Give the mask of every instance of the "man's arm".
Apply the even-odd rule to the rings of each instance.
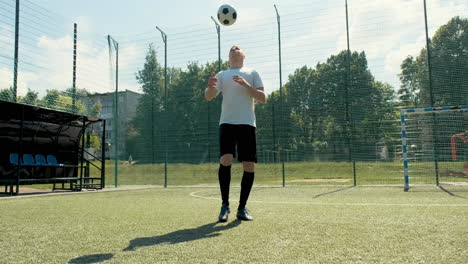
[[[215,76],[215,73],[212,73],[212,74],[208,81],[208,86],[205,91],[205,98],[207,101],[211,101],[213,99],[218,95],[218,91],[216,88],[216,84],[218,80]]]
[[[239,84],[245,87],[248,91],[251,96],[257,101],[263,104],[267,103],[266,102],[266,96],[264,92],[264,88],[263,87],[257,88],[252,87],[247,81],[240,76],[238,75],[234,75],[233,78],[234,81]]]

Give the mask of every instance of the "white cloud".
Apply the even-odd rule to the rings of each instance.
[[[17,95],[19,96],[23,96],[27,93],[28,89],[28,88],[32,88],[29,85],[30,82],[35,81],[39,79],[39,75],[29,72],[23,72],[19,71],[18,73],[17,86]],[[2,81],[0,84],[1,89],[6,89],[12,86],[13,86],[13,73],[10,69],[3,67],[4,68],[0,68],[0,78]]]
[[[370,60],[382,60],[385,71],[390,72],[396,75],[400,72],[400,65],[403,59],[409,55],[415,56],[419,55],[420,50],[425,46],[425,31],[423,1],[415,0],[396,0],[392,1],[363,1],[351,7],[351,27],[350,25],[351,46],[353,50],[364,50]],[[436,29],[447,22],[450,18],[460,13],[454,1],[428,1],[428,21],[430,29],[430,38],[434,34]]]
[[[422,38],[413,43],[404,44],[399,47],[388,52],[385,58],[385,70],[397,74],[400,72],[400,66],[402,62],[406,57],[410,55],[416,57],[419,53],[424,46],[425,48],[425,38]]]
[[[75,18],[75,22],[77,25],[77,29],[79,37],[89,35],[87,34],[91,34],[95,33],[92,31],[92,24],[89,18],[85,16],[79,16]]]
[[[33,72],[24,72],[20,74],[19,80],[31,88],[38,92],[41,96],[45,95],[47,89],[53,89],[62,90],[72,87],[73,69],[73,41],[72,37],[68,35],[58,38],[53,38],[43,35],[37,39],[37,46],[35,52],[39,54],[36,61],[29,62],[40,67],[35,67]],[[109,70],[109,55],[104,36],[97,44],[95,40],[87,40],[79,39],[77,45],[77,59],[76,86],[79,88],[84,88],[89,91],[102,93],[112,91]],[[33,78],[30,76],[40,76],[40,78]],[[123,68],[126,63],[122,63]]]
[[[350,34],[350,47],[352,51],[365,51],[368,59],[370,68],[378,80],[391,83],[397,88],[399,84],[397,75],[400,71],[400,65],[403,59],[409,55],[416,56],[425,45],[424,9],[422,0],[397,0],[391,1],[379,0],[377,1],[348,1]],[[298,23],[297,27],[292,26],[282,28],[282,34],[289,36],[283,39],[283,63],[286,62],[283,68],[291,71],[304,65],[314,66],[318,61],[323,61],[331,55],[346,49],[347,42],[346,38],[345,17],[344,5],[327,5],[323,3],[321,7],[317,6],[315,17],[309,18],[310,26]],[[450,1],[434,0],[427,3],[430,36],[432,36],[439,27],[444,24],[453,16],[460,15],[467,9],[468,5],[455,0]],[[289,19],[300,14],[293,12],[291,17],[282,18],[283,23]]]
[[[14,57],[12,56],[14,49],[14,28],[11,26],[4,24],[0,24],[0,45],[2,45],[2,48],[0,54],[5,55],[3,56]]]
[[[379,81],[389,82],[397,88],[401,61],[408,55],[417,56],[421,48],[425,46],[424,18],[422,0],[379,0],[371,1],[357,0],[349,2],[351,50],[366,51],[369,61],[369,67]],[[323,62],[331,55],[346,49],[346,36],[344,3],[336,1],[302,1],[302,5],[307,8],[307,12],[298,7],[300,1],[287,2],[283,1],[278,6],[281,17],[282,35],[283,85],[287,80],[286,76],[302,65],[314,67],[317,62]],[[213,0],[207,5],[215,8],[206,12],[215,15],[218,6],[225,3],[230,3],[238,9],[239,19],[233,27],[222,27],[222,58],[227,60],[227,50],[232,43],[240,45],[247,50],[247,66],[253,66],[261,73],[268,93],[279,88],[278,65],[277,26],[273,2],[253,2],[246,5],[245,1],[235,0]],[[45,35],[37,39],[37,49],[33,51],[38,54],[39,60],[27,62],[44,67],[32,69],[29,73],[20,63],[20,91],[25,93],[27,86],[44,94],[46,89],[55,89],[64,90],[72,85],[72,37],[68,35],[53,38]],[[78,29],[78,53],[77,86],[101,93],[113,91],[113,79],[109,72],[110,63],[107,42],[104,35],[98,36],[93,32],[88,17],[77,17]],[[196,33],[188,32],[182,36],[168,28],[169,41],[169,66],[178,66],[196,60],[202,63],[216,59],[216,34],[213,23],[210,19],[206,19],[206,23],[197,26]],[[142,68],[150,40],[162,45],[160,36],[156,30],[147,44],[140,40],[127,42],[120,45],[119,70],[120,68],[119,89],[138,91],[139,87],[135,79],[135,73]],[[450,18],[467,10],[468,3],[457,0],[428,0],[428,14],[430,34],[432,36],[437,28],[446,23]],[[12,28],[6,25],[0,25],[0,42],[11,43],[0,54],[12,56],[13,47]],[[7,67],[0,71],[2,82],[12,83],[6,76],[13,76]],[[163,62],[164,50],[158,49],[158,61]],[[179,30],[189,31],[193,29],[179,28]],[[206,51],[208,46],[214,50]]]
[[[32,46],[27,46],[20,50],[20,57],[18,79],[18,95],[25,95],[28,87],[39,93],[40,97],[44,96],[47,89],[56,89],[62,91],[68,88],[72,87],[73,43],[72,36],[68,35],[56,38],[45,35],[36,38],[36,44]],[[105,36],[100,39],[84,39],[79,36],[77,46],[77,59],[76,86],[79,88],[84,88],[89,91],[101,93],[112,92],[114,88],[113,78],[110,73],[110,67],[108,46]],[[120,48],[119,69],[122,72],[137,72],[131,69],[133,61],[135,57],[142,57],[141,53],[146,52],[146,49],[143,50],[135,44],[128,44]],[[0,69],[1,89],[6,88],[13,84],[13,74],[10,68],[4,67]],[[119,84],[120,90],[129,89],[134,91],[138,91],[137,84],[121,82]],[[2,49],[1,54],[5,56],[12,56],[13,48],[9,51]],[[11,43],[15,40],[8,39]],[[0,31],[5,27],[1,26]],[[0,37],[5,35],[0,33]],[[23,54],[28,56],[22,57]]]
[[[48,89],[56,89],[63,90],[72,86],[72,77],[73,47],[72,49],[73,41],[72,37],[68,35],[58,39],[53,39],[47,36],[41,36],[38,40],[37,44],[38,50],[35,52],[41,52],[41,58],[45,59],[34,63],[44,68],[38,68],[39,74],[44,77],[36,84],[41,88],[40,92],[43,93],[45,88],[43,85],[37,84],[44,82],[48,84]]]
[[[13,81],[14,73],[13,75],[14,58],[14,42],[15,44],[14,35],[14,27],[4,24],[0,24],[0,45],[2,45],[2,49],[0,51],[0,59],[1,63],[0,74],[0,89],[6,89],[13,85]],[[33,88],[29,85],[32,80],[33,81],[40,79],[36,73],[30,72],[22,70],[20,66],[18,70],[17,81],[17,96],[24,96],[27,92],[28,88]],[[5,66],[9,64],[10,66]]]

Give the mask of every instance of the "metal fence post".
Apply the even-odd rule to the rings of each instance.
[[[118,120],[119,122],[118,113],[118,74],[119,70],[118,67],[119,47],[118,42],[109,35],[108,34],[109,53],[111,50],[111,41],[116,51],[116,62],[115,60],[116,66],[115,84],[114,105],[114,129],[113,127],[115,137],[114,138],[114,173],[114,177],[115,181],[114,184],[116,188],[118,185],[118,130]]]
[[[14,66],[13,87],[13,102],[17,102],[17,90],[18,64],[18,60],[19,54],[18,56],[19,44],[19,19],[20,5],[20,1],[16,0],[16,4],[15,23],[15,37],[14,58]]]
[[[164,115],[166,119],[166,124],[167,122],[167,92],[167,86],[168,82],[167,77],[167,34],[163,32],[160,28],[156,26],[156,29],[161,32],[161,34],[163,41],[165,45],[165,53],[164,80],[164,98],[165,96],[164,103],[164,109],[165,113]],[[164,139],[165,149],[165,156],[164,177],[164,188],[167,188],[168,182],[167,172],[168,154],[168,141],[167,143],[168,137],[168,130],[169,129],[165,128],[164,135],[165,141]]]

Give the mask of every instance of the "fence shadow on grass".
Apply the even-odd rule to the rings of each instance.
[[[72,259],[67,263],[71,264],[86,264],[97,263],[112,259],[113,255],[114,254],[107,253],[105,254],[96,254],[83,256]]]
[[[129,246],[122,251],[133,251],[140,247],[153,246],[163,244],[175,244],[179,243],[192,241],[200,239],[216,237],[222,234],[218,232],[236,227],[242,222],[239,220],[235,220],[226,225],[217,225],[217,222],[204,225],[196,228],[180,230],[176,231],[166,234],[158,236],[138,238],[131,240]]]
[[[468,199],[467,197],[462,196],[455,194],[452,192],[439,185],[438,187],[443,191],[451,196],[457,197],[459,198]]]
[[[342,191],[349,189],[354,188],[354,186],[350,186],[342,188],[327,192],[315,195],[314,197],[313,195],[313,198],[317,198],[322,196],[331,194]]]

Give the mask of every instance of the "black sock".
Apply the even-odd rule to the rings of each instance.
[[[220,188],[222,199],[222,203],[227,206],[229,206],[229,193],[231,177],[231,166],[223,166],[221,163],[219,169],[218,173],[218,177],[220,186]]]
[[[243,209],[245,208],[249,195],[253,185],[254,179],[254,172],[248,172],[244,171],[243,177],[241,183],[241,191],[239,205],[238,210]]]

